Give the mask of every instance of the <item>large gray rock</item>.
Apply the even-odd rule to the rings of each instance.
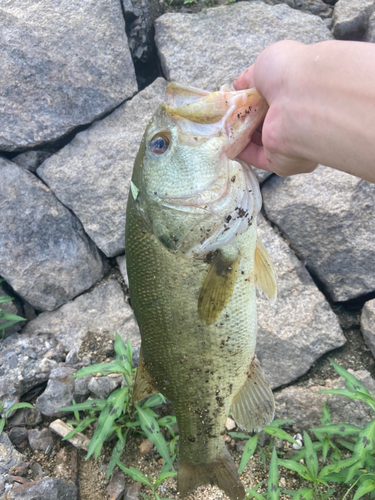
[[[10,500],[77,500],[77,489],[73,482],[67,482],[61,479],[53,478],[47,478],[39,481],[26,483],[11,490],[8,495]]]
[[[359,401],[355,401],[345,397],[323,394],[319,394],[318,391],[334,389],[341,389],[346,388],[344,380],[341,378],[327,379],[323,385],[311,385],[307,387],[299,386],[294,386],[288,387],[279,392],[274,394],[276,407],[276,418],[286,419],[291,419],[295,421],[294,428],[296,432],[308,429],[321,426],[321,421],[323,404],[326,402],[332,418],[333,423],[348,423],[362,427],[372,419],[373,415],[369,407],[364,403]],[[366,387],[371,391],[375,391],[375,381],[368,372],[364,370],[355,371],[349,370]]]
[[[332,30],[333,34],[337,39],[348,40],[362,40],[364,37],[368,28],[369,20],[370,15],[374,12],[375,6],[374,0],[338,0],[334,8]]]
[[[117,106],[136,92],[137,88],[134,69],[128,47],[124,20],[119,0],[61,0],[43,1],[23,0],[21,5],[17,0],[9,0],[0,4],[0,23],[2,27],[0,37],[1,70],[0,77],[0,150],[10,151],[42,144],[57,139],[79,125],[88,123]]]
[[[209,90],[214,90],[222,84],[230,83],[247,67],[254,62],[259,53],[270,44],[283,39],[295,40],[308,44],[330,39],[331,35],[324,22],[319,17],[303,13],[284,5],[269,6],[262,2],[240,2],[232,5],[209,9],[206,13],[192,14],[168,13],[157,19],[155,23],[156,34],[155,39],[164,73],[167,79]]]
[[[365,304],[362,310],[361,317],[361,329],[366,343],[375,358],[375,299],[374,299],[365,303]]]
[[[307,372],[316,359],[326,352],[343,345],[346,341],[336,317],[321,292],[317,289],[310,276],[291,250],[286,244],[262,218],[258,228],[258,236],[267,249],[275,267],[278,285],[278,295],[275,305],[271,305],[263,296],[258,298],[258,335],[256,351],[268,380],[273,388],[289,383]]]
[[[86,290],[101,278],[104,272],[103,262],[95,246],[84,233],[81,223],[62,205],[42,182],[25,169],[0,157],[0,275],[6,279],[15,291],[36,308],[40,310],[52,310]]]
[[[283,179],[275,176],[267,181],[262,191],[264,207],[269,219],[278,225],[307,266],[323,285],[333,301],[346,301],[373,291],[375,287],[375,205],[375,185],[348,174],[320,166],[310,175],[299,175]]]
[[[20,396],[24,394],[31,389],[48,380],[51,370],[56,367],[58,362],[63,360],[64,353],[62,348],[54,338],[52,333],[46,333],[41,335],[28,334],[14,335],[10,336],[0,343],[0,401],[4,404],[6,408],[19,401]]]
[[[64,305],[56,311],[42,313],[34,320],[28,323],[22,332],[31,335],[44,335],[52,331],[54,337],[66,352],[74,348],[80,349],[82,342],[88,342],[97,332],[104,335],[103,342],[114,341],[116,331],[125,341],[128,337],[134,347],[140,346],[140,339],[139,330],[134,318],[133,312],[126,300],[119,284],[113,279],[99,285],[90,292],[82,295],[71,302]]]
[[[74,140],[58,153],[47,160],[38,168],[37,173],[49,186],[62,203],[73,211],[81,221],[87,233],[106,255],[111,256],[124,252],[125,218],[127,198],[134,161],[147,123],[158,105],[163,99],[166,82],[162,79],[158,79],[150,86],[122,106],[112,114],[76,136]]]

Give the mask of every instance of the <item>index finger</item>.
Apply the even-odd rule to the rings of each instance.
[[[254,64],[249,67],[233,82],[233,86],[235,90],[242,90],[255,87],[254,82]]]

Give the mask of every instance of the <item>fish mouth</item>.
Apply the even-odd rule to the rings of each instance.
[[[202,136],[212,136],[222,134],[226,135],[228,139],[224,148],[225,153],[228,158],[233,159],[238,155],[250,140],[252,135],[263,119],[268,109],[267,103],[255,88],[236,91],[230,91],[228,85],[222,86],[219,91],[210,93],[191,87],[182,86],[172,82],[167,86],[165,101],[163,107],[168,116],[177,122],[183,132],[194,132]]]
[[[252,135],[263,119],[269,106],[255,88],[239,91],[230,91],[228,86],[223,86],[219,91],[211,93],[173,83],[167,85],[165,101],[161,110],[180,128],[179,141],[190,146],[199,147],[203,141],[212,140],[212,148],[217,150],[217,165],[215,174],[205,186],[200,185],[198,190],[192,190],[186,195],[158,194],[162,206],[182,212],[203,215],[202,223],[204,228],[209,223],[212,230],[208,237],[184,248],[183,252],[186,257],[201,258],[208,253],[228,244],[235,238],[245,232],[252,224],[261,206],[261,197],[257,180],[250,166],[235,159],[250,140]],[[184,237],[179,241],[183,248]],[[197,223],[196,228],[200,228],[201,223]]]

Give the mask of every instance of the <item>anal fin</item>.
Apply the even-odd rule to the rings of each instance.
[[[266,249],[262,243],[258,238],[257,240],[254,259],[255,281],[256,286],[259,290],[264,292],[267,297],[272,303],[275,302],[277,294],[277,289],[276,276],[273,264],[269,255]]]
[[[274,397],[271,389],[264,377],[264,373],[256,356],[254,356],[248,373],[248,377],[245,383],[239,391],[234,397],[232,403],[232,413],[237,424],[241,428],[250,432],[259,431],[271,423],[274,416]]]
[[[221,312],[231,299],[238,276],[239,264],[239,258],[237,255],[234,259],[226,256],[219,250],[214,256],[210,264],[210,266],[201,288],[198,300],[198,312],[200,320],[207,324],[211,324],[217,319]]]
[[[140,401],[158,392],[154,387],[152,383],[151,377],[148,372],[147,368],[146,368],[141,348],[134,386],[133,393],[133,402]]]
[[[207,464],[200,464],[182,463],[178,472],[177,483],[177,489],[183,499],[198,487],[204,485],[216,485],[225,492],[228,497],[232,500],[243,500],[246,495],[244,488],[240,480],[235,464],[228,451],[224,448],[222,454],[215,462]]]

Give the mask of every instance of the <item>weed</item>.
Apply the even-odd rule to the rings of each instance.
[[[76,433],[84,430],[93,423],[97,421],[96,429],[90,442],[86,459],[93,455],[96,459],[100,454],[104,441],[115,435],[118,439],[113,449],[106,477],[110,476],[124,449],[130,432],[134,432],[144,435],[152,442],[163,459],[168,470],[173,469],[175,447],[178,436],[174,434],[173,426],[177,422],[174,416],[159,418],[152,408],[166,402],[162,394],[156,394],[147,399],[143,404],[133,404],[132,397],[136,369],[132,369],[132,347],[129,341],[125,345],[120,336],[116,332],[114,348],[117,359],[113,362],[97,364],[83,368],[74,374],[75,378],[83,377],[89,374],[99,374],[119,373],[124,376],[125,384],[113,392],[107,399],[96,399],[62,408],[59,411],[73,411],[75,416],[75,421],[68,421],[75,428],[63,439],[68,440]],[[168,445],[159,427],[167,427],[173,439]],[[81,419],[79,411],[87,411],[89,415]]]
[[[147,486],[151,489],[153,496],[155,500],[160,500],[157,490],[164,480],[170,477],[177,477],[177,471],[168,471],[168,464],[165,464],[161,472],[157,478],[153,480],[145,475],[137,469],[132,467],[127,468],[121,463],[117,461],[117,464],[121,470],[130,476],[134,480]],[[147,499],[146,495],[142,494],[143,498]],[[163,500],[169,500],[168,498]]]
[[[303,500],[318,499],[325,500],[333,495],[334,489],[322,492],[319,486],[323,485],[329,489],[329,483],[345,484],[350,486],[342,500],[346,499],[351,491],[356,488],[353,500],[358,500],[368,493],[371,498],[375,498],[375,419],[371,420],[363,429],[350,424],[332,424],[331,416],[326,405],[323,408],[322,427],[310,429],[319,441],[312,443],[308,433],[304,433],[305,448],[295,455],[292,460],[279,460],[279,464],[298,473],[303,478],[312,483],[312,487],[300,489],[296,492],[288,491],[283,492],[291,495],[293,499]],[[372,411],[375,411],[375,399],[356,377],[331,360],[330,361],[336,372],[344,378],[347,389],[334,389],[319,392],[328,394],[341,395],[354,400],[359,400],[368,404]],[[325,462],[331,449],[330,459],[332,463],[318,470],[318,464],[317,451],[322,451],[322,461]],[[342,460],[339,445],[353,455],[349,458]],[[306,467],[297,461],[301,459],[305,459]]]
[[[281,426],[290,423],[294,421],[287,419],[284,420],[275,420],[268,426],[259,433],[257,433],[250,437],[246,434],[233,432],[229,432],[230,436],[241,439],[247,439],[247,442],[244,448],[238,472],[241,473],[245,468],[250,459],[258,448],[263,464],[265,467],[271,455],[271,451],[274,445],[275,438],[286,440],[292,443],[297,443],[287,432],[280,428]],[[267,434],[271,436],[271,439],[269,445],[263,449],[259,443],[259,439],[262,434]]]
[[[278,459],[275,447],[273,449],[270,464],[268,481],[267,484],[267,492],[264,494],[258,493],[257,489],[258,490],[261,485],[261,483],[252,488],[253,489],[247,488],[246,489],[249,494],[248,499],[254,498],[257,500],[279,500],[280,494],[280,489],[278,485]]]
[[[5,336],[5,329],[6,329],[15,324],[22,321],[26,321],[26,319],[14,314],[8,313],[5,312],[0,309],[0,337],[3,339]],[[14,298],[6,296],[1,296],[0,299],[0,304],[3,303],[12,301]],[[5,280],[4,279],[0,279],[0,283],[4,282]]]
[[[15,410],[23,408],[29,408],[33,409],[34,407],[30,403],[22,402],[16,403],[5,409],[4,405],[0,402],[0,416],[1,414],[0,423],[0,436],[2,433],[7,419]]]

